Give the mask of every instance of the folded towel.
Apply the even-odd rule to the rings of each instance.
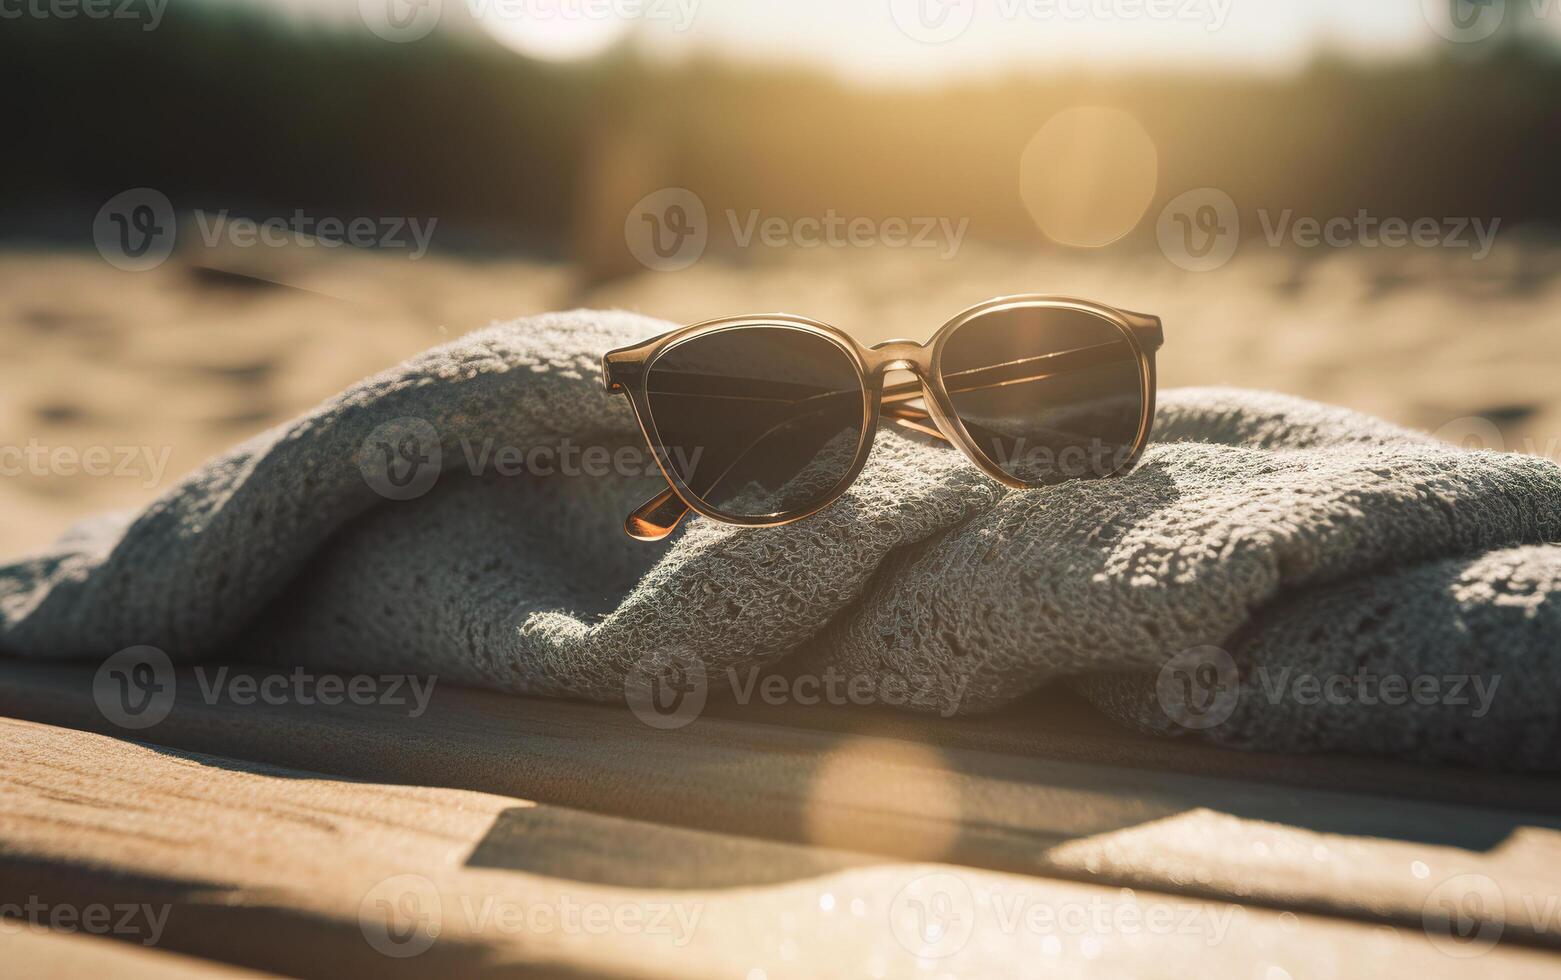
[[[574,311],[497,325],[409,360],[207,464],[137,516],[82,524],[48,553],[0,567],[0,651],[35,658],[102,658],[130,645],[158,646],[177,660],[257,658],[338,670],[431,673],[449,681],[524,693],[622,701],[639,678],[695,665],[716,697],[762,667],[837,681],[909,708],[950,714],[988,711],[1062,678],[1126,724],[1248,748],[1294,751],[1340,749],[1513,768],[1561,769],[1561,658],[1561,495],[1561,467],[1537,457],[1461,450],[1369,417],[1280,395],[1222,388],[1163,391],[1153,441],[1135,470],[1120,478],[1014,492],[993,483],[950,447],[886,426],[860,479],[821,514],[784,528],[738,529],[697,518],[658,546],[627,541],[619,527],[626,511],[662,486],[624,400],[600,387],[600,353],[671,328],[635,314]]]

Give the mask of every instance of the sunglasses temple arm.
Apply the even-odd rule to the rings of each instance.
[[[915,381],[906,384],[894,384],[884,390],[884,403],[879,410],[880,414],[893,419],[906,428],[948,442],[949,438],[932,420],[932,414],[911,404],[917,398],[922,398],[921,382]]]
[[[643,503],[628,515],[624,524],[625,533],[636,540],[650,542],[663,539],[672,533],[690,509],[670,486]]]

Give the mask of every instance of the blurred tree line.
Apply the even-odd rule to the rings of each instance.
[[[254,10],[175,1],[156,31],[118,20],[21,18],[0,22],[0,78],[6,93],[0,239],[88,241],[91,216],[102,202],[127,187],[155,186],[180,208],[271,214],[437,216],[442,247],[517,249],[559,257],[598,252],[620,238],[627,208],[642,194],[668,185],[693,188],[713,210],[758,208],[768,215],[969,216],[971,237],[1039,244],[1016,187],[1020,150],[1054,111],[1076,104],[1113,105],[1135,114],[1157,144],[1160,175],[1155,207],[1190,187],[1220,186],[1244,208],[1293,209],[1304,215],[1500,216],[1504,227],[1554,225],[1561,217],[1561,68],[1551,49],[1515,35],[1471,54],[1454,46],[1414,63],[1368,64],[1320,53],[1302,73],[1272,78],[1211,69],[1208,73],[1032,72],[920,89],[861,89],[816,72],[699,60],[675,66],[651,64],[626,47],[587,65],[561,66],[530,62],[476,34],[438,33],[410,44],[386,44],[363,30],[303,30]],[[1141,224],[1134,238],[1152,241],[1153,220]]]

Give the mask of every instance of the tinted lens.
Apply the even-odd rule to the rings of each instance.
[[[801,329],[776,326],[752,326],[719,330],[677,344],[656,357],[648,368],[647,387],[653,427],[668,466],[704,503],[726,514],[744,517],[761,517],[806,509],[826,500],[850,472],[862,437],[865,394],[852,356],[833,342]]]
[[[1100,316],[1066,308],[1022,307],[982,314],[959,327],[944,343],[940,373],[954,408],[978,449],[1007,474],[1028,483],[1051,484],[1070,479],[1108,476],[1125,466],[1138,436],[1143,408],[1142,371],[1137,353],[1122,328]]]

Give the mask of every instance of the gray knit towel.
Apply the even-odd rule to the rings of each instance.
[[[784,690],[894,703],[943,715],[989,711],[1063,678],[1124,724],[1247,748],[1288,751],[1349,750],[1506,768],[1561,769],[1561,602],[1561,467],[1537,457],[1461,450],[1369,417],[1289,397],[1227,388],[1163,391],[1152,445],[1128,476],[1013,492],[987,479],[958,452],[925,437],[885,426],[860,479],[841,500],[809,520],[776,529],[738,529],[697,518],[662,545],[633,543],[620,530],[625,512],[660,487],[625,400],[601,388],[600,353],[671,327],[627,312],[570,311],[499,324],[418,356],[208,463],[138,515],[83,523],[46,554],[0,566],[0,651],[29,658],[103,658],[131,645],[155,645],[176,659],[259,659],[356,672],[412,672],[510,692],[622,702],[645,676],[701,670],[710,697],[762,697],[755,670],[780,672]]]

